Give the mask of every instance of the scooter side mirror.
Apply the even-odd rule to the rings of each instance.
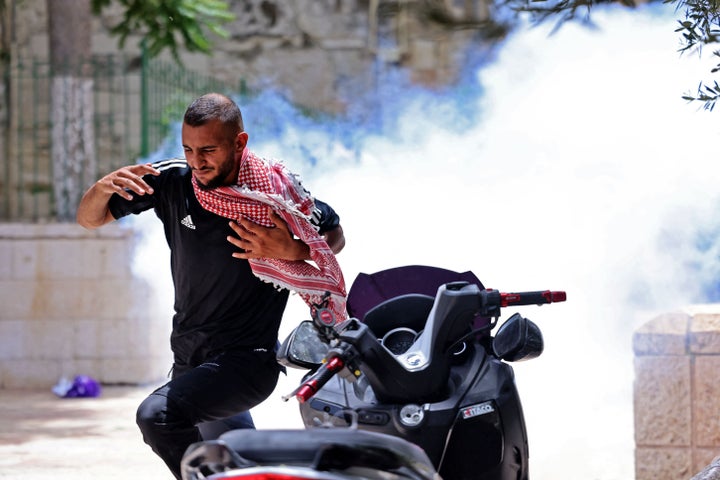
[[[504,360],[514,362],[532,359],[537,357],[543,352],[544,346],[542,334],[538,326],[528,319],[516,313],[501,325],[496,333],[492,344],[495,355]]]
[[[279,363],[287,367],[303,369],[314,369],[320,366],[322,362],[329,350],[329,346],[321,340],[315,327],[310,320],[302,322],[292,331],[281,345],[276,356]]]

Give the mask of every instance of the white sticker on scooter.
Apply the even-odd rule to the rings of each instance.
[[[463,409],[462,414],[463,419],[467,419],[486,414],[495,412],[495,410],[490,401],[467,407]]]

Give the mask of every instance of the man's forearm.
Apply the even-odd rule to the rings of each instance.
[[[102,193],[95,184],[83,196],[77,210],[76,217],[77,223],[88,229],[93,229],[104,225],[114,220],[114,218],[108,209],[108,204],[111,194]]]
[[[338,254],[345,246],[345,241],[343,231],[341,226],[338,227],[330,231],[324,233],[323,237],[334,254]],[[307,261],[312,259],[309,246],[301,240],[297,238],[293,240],[294,253],[287,255],[287,258],[295,260],[302,260]]]
[[[345,240],[344,233],[342,228],[339,224],[335,229],[329,231],[324,234],[324,237],[328,245],[333,252],[333,253],[338,254],[344,248],[345,244]]]
[[[108,203],[112,195],[116,194],[128,200],[132,200],[133,193],[138,195],[153,194],[153,189],[142,177],[146,175],[159,176],[160,172],[149,164],[138,164],[123,167],[105,176],[96,182],[85,194],[81,200],[76,216],[77,222],[84,227],[90,229],[96,228],[115,220],[108,208]]]

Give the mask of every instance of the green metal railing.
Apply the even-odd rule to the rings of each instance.
[[[143,57],[141,104],[142,111],[141,120],[141,135],[140,152],[141,156],[145,156],[154,151],[166,137],[173,122],[180,121],[189,103],[203,93],[214,92],[245,95],[246,87],[242,79],[235,85],[230,84],[196,72],[186,70],[174,63],[164,62],[153,60]]]
[[[156,150],[166,137],[173,123],[181,121],[185,108],[196,97],[209,91],[231,94],[244,94],[244,84],[229,85],[214,78],[184,69],[175,63],[116,55],[95,56],[91,63],[93,98],[93,123],[95,143],[95,175],[103,175],[121,166],[132,163]],[[0,221],[19,221],[42,222],[55,220],[51,150],[52,117],[51,102],[52,72],[48,59],[20,59],[0,67],[0,169]],[[89,186],[96,178],[82,178],[83,182]]]

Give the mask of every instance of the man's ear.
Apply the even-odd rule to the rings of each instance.
[[[235,141],[236,145],[236,150],[239,152],[243,150],[246,146],[248,141],[249,136],[247,132],[244,131],[237,133]]]

